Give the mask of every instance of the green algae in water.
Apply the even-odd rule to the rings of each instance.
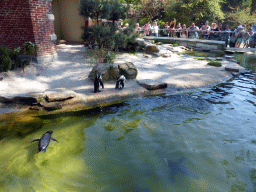
[[[0,140],[1,149],[0,150],[0,191],[79,191],[86,188],[86,184],[93,182],[93,179],[87,179],[86,174],[87,170],[87,164],[84,158],[78,155],[83,152],[84,148],[85,135],[83,131],[85,127],[80,124],[72,117],[68,118],[60,118],[56,123],[54,119],[51,124],[44,125],[40,130],[21,138],[7,138]],[[48,130],[53,130],[53,137],[57,139],[60,143],[50,142],[46,152],[37,153],[38,142],[31,143],[32,140],[39,138]],[[91,119],[87,119],[88,123],[88,126],[92,124],[94,120],[92,117]],[[23,124],[22,130],[26,130],[26,124]]]
[[[252,71],[253,72],[255,72],[256,70],[256,55],[254,54],[250,55],[246,54],[235,54],[235,60],[239,61],[241,66],[246,68]]]

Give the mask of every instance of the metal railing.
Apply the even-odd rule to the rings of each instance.
[[[239,37],[235,36],[235,31],[205,31],[199,30],[199,31],[179,30],[158,29],[158,34],[154,33],[154,30],[150,29],[149,34],[145,34],[143,29],[139,30],[137,30],[141,37],[146,35],[147,36],[167,37],[180,38],[200,39],[201,40],[208,40],[225,41],[227,46],[231,47],[235,47],[235,44],[238,38]],[[250,45],[251,48],[255,48],[256,44],[256,39],[251,45],[249,41],[249,36],[245,35],[241,37],[242,39],[241,47],[247,47]]]

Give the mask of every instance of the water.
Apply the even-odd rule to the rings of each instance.
[[[1,121],[0,126],[0,191],[20,191],[33,192],[70,191],[74,192],[87,191],[157,192],[168,191],[256,191],[256,133],[255,129],[256,111],[256,87],[253,75],[248,73],[229,82],[212,88],[188,94],[152,97],[132,100],[123,104],[86,111],[73,112],[62,114],[38,116],[33,111],[23,116],[7,114],[8,121]],[[57,139],[59,143],[51,141],[46,153],[42,152],[37,155],[37,143],[31,141],[41,137],[47,130],[53,130],[53,138]]]

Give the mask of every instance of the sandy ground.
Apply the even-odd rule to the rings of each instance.
[[[81,45],[57,45],[58,55],[58,60],[52,63],[40,64],[35,64],[26,67],[24,71],[20,69],[6,72],[0,74],[4,78],[0,83],[0,96],[9,98],[11,97],[23,95],[33,92],[60,91],[69,90],[73,91],[78,95],[77,100],[81,101],[86,99],[95,100],[102,98],[119,96],[124,95],[139,95],[148,91],[142,87],[134,80],[127,80],[123,90],[115,90],[115,81],[105,82],[105,91],[95,94],[93,92],[93,82],[88,79],[89,73],[93,67],[85,58],[85,48]],[[182,51],[179,47],[175,48],[177,52],[172,54],[171,57],[166,58],[162,57],[157,57],[150,55],[146,55],[142,53],[134,54],[123,53],[118,55],[115,61],[115,65],[125,62],[130,62],[134,63],[138,70],[137,81],[151,83],[168,83],[168,88],[164,91],[168,92],[172,87],[194,88],[205,87],[214,85],[230,78],[232,75],[223,69],[226,67],[230,67],[244,69],[237,64],[225,60],[221,61],[223,67],[215,67],[207,65],[207,61],[194,60],[192,56],[186,56],[178,53]]]

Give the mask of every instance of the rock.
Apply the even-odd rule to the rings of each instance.
[[[146,44],[145,50],[146,48],[146,52],[151,52],[149,53],[155,52],[159,52],[160,50],[158,46],[153,44],[148,44],[147,46]]]
[[[240,62],[234,59],[230,59],[227,61],[238,63],[236,64],[240,64]]]
[[[0,75],[0,81],[4,80],[3,79],[2,75],[1,77]]]
[[[155,44],[159,45],[162,45],[162,42],[158,42]]]
[[[231,73],[234,77],[238,77],[240,74],[241,73],[235,72],[231,72]]]
[[[221,57],[217,57],[216,60],[218,61],[222,61],[224,59]]]
[[[90,80],[94,81],[95,78],[97,74],[101,74],[103,79],[103,81],[114,80],[118,77],[119,73],[118,68],[116,66],[109,64],[104,63],[100,63],[98,64],[93,68],[88,77],[89,77]]]
[[[12,100],[11,99],[0,96],[0,102],[5,103],[12,103]]]
[[[71,91],[66,91],[62,92],[45,92],[46,98],[45,96],[46,101],[51,102],[57,101],[61,101],[74,98],[76,96],[75,92]]]
[[[154,90],[167,88],[167,83],[159,83],[155,82],[157,83],[152,82],[148,82],[145,80],[136,81],[140,84],[138,85],[140,85],[148,90]]]
[[[145,40],[140,38],[136,38],[136,40],[139,45],[139,46],[144,47],[148,44]]]
[[[236,51],[226,50],[225,49],[225,53],[230,54],[234,54],[235,52]]]
[[[225,58],[228,59],[234,59],[234,56],[231,56],[225,55]]]
[[[171,57],[171,53],[166,53],[161,56],[165,57]]]
[[[231,68],[225,67],[225,69],[226,71],[239,72],[239,69]]]
[[[243,54],[246,52],[242,51],[237,51],[234,53]]]
[[[46,101],[42,101],[41,100],[40,105],[46,109],[47,110],[54,110],[61,109],[62,108],[62,104],[59,102],[53,102],[49,103]]]
[[[29,109],[29,110],[40,111],[43,109],[39,106],[31,106]]]
[[[127,79],[136,79],[136,77],[138,73],[138,71],[134,64],[130,62],[122,64],[120,64],[118,66],[119,72],[120,70],[120,75],[124,75]]]

